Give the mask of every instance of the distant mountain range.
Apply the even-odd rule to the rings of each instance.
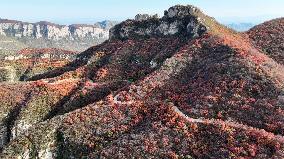
[[[254,26],[256,25],[252,23],[231,23],[229,24],[224,24],[227,26],[230,28],[231,28],[237,31],[244,32],[242,31],[247,31],[253,27]]]
[[[39,22],[35,23],[31,23],[13,20],[4,19],[0,19],[0,34],[2,37],[0,43],[1,45],[3,42],[3,38],[5,37],[14,39],[12,40],[4,40],[5,45],[1,46],[0,44],[0,48],[6,47],[6,50],[15,50],[19,49],[14,47],[7,48],[7,43],[21,43],[23,47],[42,48],[60,48],[68,50],[79,51],[83,51],[91,46],[99,44],[108,39],[109,35],[109,29],[118,23],[114,21],[105,21],[96,23],[92,25],[81,24],[63,25],[56,24],[44,21]]]

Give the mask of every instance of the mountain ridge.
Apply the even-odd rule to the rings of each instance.
[[[278,63],[252,44],[250,38],[244,33],[239,33],[224,26],[199,11],[196,7],[176,5],[168,9],[162,18],[151,16],[137,20],[126,20],[112,29],[110,39],[77,55],[75,60],[55,70],[48,71],[25,82],[11,84],[7,83],[1,83],[0,92],[0,133],[0,147],[3,147],[0,157],[6,159],[15,157],[30,158],[222,158],[284,158],[284,112],[282,99],[284,90],[284,66]]]
[[[277,18],[263,23],[254,27],[247,31],[247,33],[250,38],[255,45],[256,46],[263,51],[272,58],[278,62],[282,64],[284,64],[284,49],[283,42],[284,38],[283,34],[284,28],[283,30],[284,22],[284,18]]]

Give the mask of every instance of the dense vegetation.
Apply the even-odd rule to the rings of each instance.
[[[182,29],[182,34],[156,36],[140,36],[139,26],[146,23],[148,27],[153,19],[137,22],[128,21],[115,28],[123,27],[124,36],[122,40],[118,35],[102,44],[91,48],[80,54],[73,61],[54,69],[29,78],[29,82],[13,83],[1,83],[0,92],[0,136],[1,158],[137,158],[271,158],[284,158],[284,111],[283,107],[284,101],[284,66],[276,62],[253,44],[247,35],[237,33],[219,24],[213,19],[205,15],[199,10],[192,6],[174,6],[166,13],[174,16],[162,18],[170,18],[173,23],[177,19],[185,23],[191,23],[190,31],[206,26],[206,31],[193,36]],[[131,28],[135,35],[127,35],[127,28]],[[197,24],[191,24],[193,18]],[[154,19],[156,25],[159,19]]]

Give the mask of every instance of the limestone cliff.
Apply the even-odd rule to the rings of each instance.
[[[48,22],[43,21],[36,23],[30,23],[12,20],[0,19],[0,35],[2,35],[10,37],[14,37],[31,47],[42,48],[50,47],[54,47],[61,48],[69,50],[81,51],[89,47],[102,42],[108,39],[109,33],[108,29],[117,23],[113,23],[106,21],[92,25],[87,25],[75,24],[67,26],[68,25],[60,25]]]

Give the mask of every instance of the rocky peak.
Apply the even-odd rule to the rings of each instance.
[[[165,11],[164,14],[165,17],[172,18],[176,17],[183,18],[189,16],[197,16],[201,14],[203,14],[201,10],[198,8],[194,6],[190,5],[185,6],[181,5],[178,5],[174,6]]]
[[[168,9],[164,14],[163,18],[158,18],[158,16],[152,16],[145,14],[140,14],[136,15],[134,20],[128,20],[121,23],[117,25],[110,30],[110,39],[123,39],[141,37],[149,37],[153,36],[157,37],[168,36],[174,36],[181,35],[188,38],[198,37],[199,36],[211,28],[209,23],[206,21],[210,20],[210,24],[211,22],[215,23],[215,20],[202,13],[202,11],[196,7],[190,5],[184,6],[180,5],[176,5]]]
[[[141,21],[148,20],[154,18],[158,18],[158,14],[153,15],[145,14],[138,14],[135,16],[135,20],[137,21]]]

